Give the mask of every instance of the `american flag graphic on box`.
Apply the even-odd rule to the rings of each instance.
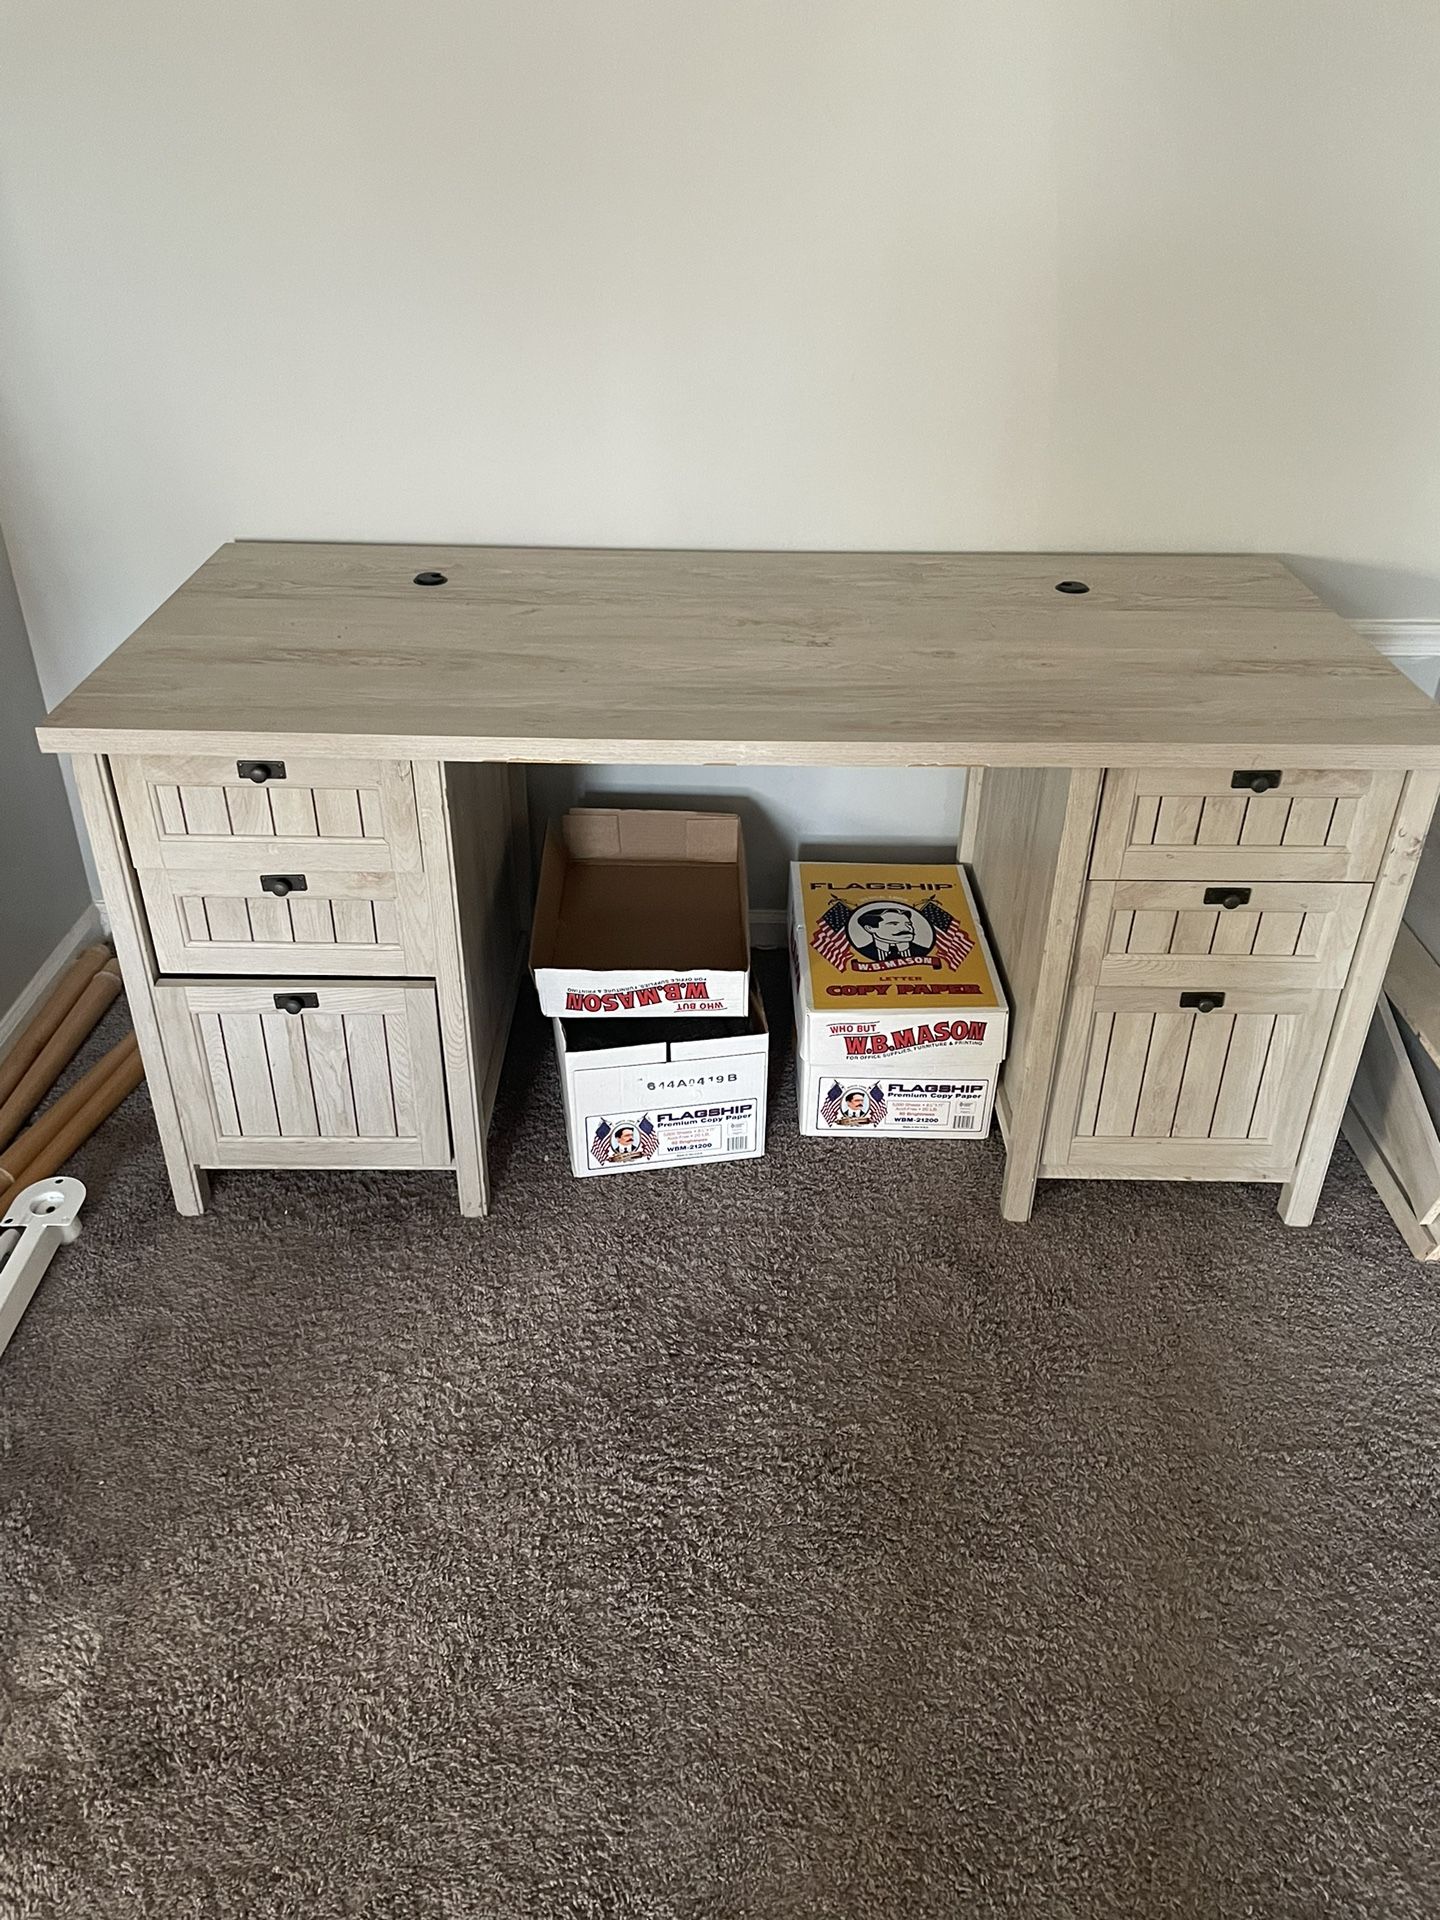
[[[847,930],[851,909],[838,897],[816,923],[811,945],[837,970],[844,970],[853,956]]]
[[[962,924],[933,898],[921,906],[919,911],[935,930],[934,953],[946,967],[958,968],[974,949],[975,943]]]
[[[657,1151],[658,1137],[653,1123],[647,1114],[636,1123],[625,1122],[617,1127],[604,1118],[600,1120],[591,1143],[591,1156],[600,1165],[619,1164],[649,1160]],[[628,1142],[617,1138],[628,1131],[633,1138]]]

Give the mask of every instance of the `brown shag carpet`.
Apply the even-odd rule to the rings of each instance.
[[[1028,1230],[998,1222],[999,1146],[801,1141],[782,1085],[765,1162],[577,1183],[568,1173],[544,1032],[531,1020],[513,1046],[497,1127],[498,1207],[488,1223],[462,1223],[441,1176],[230,1175],[199,1223],[173,1215],[142,1092],[71,1168],[92,1186],[81,1240],[60,1255],[0,1367],[0,1914],[31,1920],[356,1916],[417,1920],[959,1920],[986,1915],[1392,1919],[1440,1913],[1436,1276],[1409,1259],[1343,1148],[1314,1231],[1282,1230],[1268,1189],[1080,1184],[1046,1189]]]

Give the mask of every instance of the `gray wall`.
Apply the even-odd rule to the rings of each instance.
[[[91,897],[58,762],[40,753],[32,732],[44,712],[36,671],[7,556],[0,543],[0,1017],[8,1009],[43,962],[89,906]]]

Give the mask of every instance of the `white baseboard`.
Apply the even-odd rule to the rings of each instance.
[[[93,904],[82,915],[51,952],[9,1008],[0,1017],[0,1055],[7,1049],[11,1040],[41,1003],[67,965],[80,950],[103,937],[101,914]]]
[[[1440,620],[1378,620],[1354,620],[1349,623],[1384,656],[1391,659],[1440,658]]]

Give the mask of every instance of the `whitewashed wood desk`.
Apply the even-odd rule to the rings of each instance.
[[[72,756],[146,1066],[177,1207],[201,1211],[212,1167],[453,1167],[464,1213],[487,1210],[486,1126],[518,979],[529,891],[523,767],[551,761],[975,768],[963,839],[1013,1002],[1012,1042],[999,1105],[1007,1152],[1003,1213],[1028,1218],[1037,1177],[1269,1180],[1289,1223],[1310,1221],[1438,789],[1440,713],[1275,560],[1240,556],[767,554],[236,543],[222,548],[48,718],[41,745]]]

